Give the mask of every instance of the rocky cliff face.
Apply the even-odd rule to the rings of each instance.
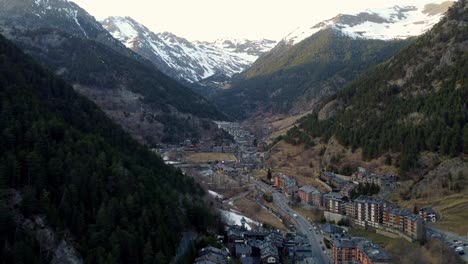
[[[209,137],[218,130],[208,119],[221,119],[226,118],[212,104],[185,86],[165,75],[146,59],[127,48],[117,40],[95,19],[74,3],[64,0],[47,0],[42,1],[24,0],[19,1],[1,0],[0,5],[0,32],[13,41],[45,67],[59,75],[74,86],[77,90],[95,102],[110,116],[141,142],[151,145],[163,142],[178,142],[187,138],[196,139],[205,134]]]
[[[153,32],[143,25],[129,17],[109,17],[102,22],[103,26],[117,39],[121,41],[125,46],[151,61],[163,72],[177,79],[191,83],[196,83],[204,79],[217,75],[224,75],[229,77],[246,69],[260,56],[271,49],[276,43],[275,41],[265,40],[254,41],[248,40],[220,40],[213,42],[192,42],[169,32]]]
[[[42,251],[48,252],[46,255],[52,256],[50,264],[81,264],[85,262],[70,242],[65,239],[58,237],[53,228],[49,226],[45,215],[33,215],[29,217],[23,216],[17,208],[21,206],[22,196],[16,189],[5,189],[0,191],[0,207],[9,211],[9,214],[13,214],[13,218],[20,233],[24,232],[38,243]]]

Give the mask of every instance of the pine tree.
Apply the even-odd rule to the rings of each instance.
[[[148,240],[145,245],[143,253],[144,260],[143,263],[146,264],[153,264],[154,259],[154,255],[152,247],[150,240]]]
[[[389,153],[388,155],[387,153],[385,160],[385,164],[388,165],[392,165],[392,158]]]

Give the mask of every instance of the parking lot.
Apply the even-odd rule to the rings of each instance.
[[[468,239],[441,230],[431,227],[427,227],[427,235],[429,238],[436,239],[445,243],[447,246],[451,248],[459,254],[460,254],[465,261],[468,262],[468,253],[467,255],[468,247]]]

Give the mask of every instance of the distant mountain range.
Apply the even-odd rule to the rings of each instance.
[[[433,27],[442,18],[449,7],[453,5],[454,1],[429,0],[424,3],[420,2],[416,5],[400,6],[396,5],[391,7],[378,9],[370,9],[354,14],[340,14],[331,19],[319,23],[311,27],[300,27],[295,30],[286,36],[282,41],[288,44],[293,45],[298,43],[323,29],[329,28],[351,37],[356,38],[388,40],[399,39],[405,39],[420,35]]]
[[[213,96],[213,101],[231,116],[240,119],[251,117],[257,114],[279,114],[300,113],[313,109],[321,99],[331,95],[353,80],[370,67],[384,61],[411,42],[412,37],[420,35],[428,30],[441,19],[446,11],[454,3],[449,1],[427,1],[426,5],[395,7],[364,11],[356,14],[346,15],[340,15],[312,26],[297,29],[286,36],[269,52],[260,57],[252,66],[231,80],[231,89],[224,90]]]
[[[179,142],[187,138],[198,139],[202,137],[211,138],[217,133],[217,128],[209,119],[217,120],[226,118],[211,103],[188,88],[164,74],[149,61],[126,47],[112,36],[103,26],[84,10],[72,2],[65,0],[0,0],[0,33],[14,42],[44,66],[74,85],[75,89],[95,102],[100,108],[141,142],[151,145],[163,142]]]
[[[342,151],[338,162],[334,162],[334,166],[358,165],[352,157],[357,150],[362,153],[362,160],[367,161],[387,158],[385,164],[398,168],[402,176],[411,171],[415,179],[414,191],[402,192],[401,196],[406,200],[410,198],[430,197],[434,190],[448,194],[458,193],[466,189],[465,177],[463,173],[468,167],[466,156],[468,152],[468,110],[467,106],[468,90],[468,4],[466,0],[459,0],[449,10],[446,16],[429,31],[414,40],[411,44],[383,63],[371,68],[331,98],[322,103],[319,108],[289,131],[284,138],[288,142],[294,144],[304,144],[309,148],[313,148],[319,137],[324,142],[336,140],[351,151]],[[444,184],[451,175],[462,175],[449,184]],[[436,168],[430,177],[421,180],[421,176]]]
[[[153,32],[143,25],[129,17],[109,17],[102,22],[103,26],[117,39],[119,40],[127,47],[151,61],[163,72],[177,79],[195,83],[215,75],[224,75],[229,77],[246,69],[260,56],[274,47],[277,41],[267,40],[265,39],[256,41],[243,39],[242,40],[232,39],[220,39],[213,42],[192,42],[168,32]]]

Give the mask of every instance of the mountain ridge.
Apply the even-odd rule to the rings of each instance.
[[[340,14],[330,19],[319,23],[311,27],[299,27],[281,40],[290,45],[296,44],[319,31],[326,28],[331,28],[344,34],[354,38],[377,39],[385,40],[398,39],[405,39],[420,35],[428,30],[441,19],[449,7],[453,5],[454,1],[438,0],[439,1],[430,0],[425,3],[417,5],[401,6],[396,5],[392,7],[375,9],[370,9],[354,14]]]
[[[300,138],[300,142],[307,141],[308,137],[322,136],[327,137],[336,136],[342,144],[355,148],[362,147],[364,158],[373,158],[388,151],[401,152],[400,169],[404,172],[416,166],[418,154],[423,151],[433,151],[443,155],[455,156],[467,151],[468,136],[466,100],[468,94],[466,74],[468,54],[467,36],[468,26],[466,14],[468,10],[467,1],[459,1],[451,9],[446,17],[433,28],[387,61],[372,68],[342,90],[332,99],[342,106],[333,116],[318,119],[317,112],[304,119],[302,123],[288,132],[288,141],[292,143]]]
[[[369,67],[387,59],[401,48],[408,44],[408,41],[392,41],[353,39],[329,29],[324,29],[298,44],[291,46],[281,43],[276,46],[272,51],[264,55],[247,70],[236,76],[231,81],[232,87],[212,96],[212,100],[227,113],[236,118],[244,119],[258,115],[262,118],[263,114],[278,114],[299,113],[313,109],[318,101],[333,94],[348,82],[352,80]]]
[[[176,169],[165,164],[161,158],[134,140],[116,124],[111,121],[94,103],[75,92],[72,87],[35,63],[17,47],[0,35],[0,112],[0,132],[0,216],[0,259],[6,263],[131,263],[143,263],[143,259],[161,263],[169,263],[185,230],[203,230],[215,220],[201,199],[204,192],[199,185]]]
[[[251,41],[249,40],[219,40],[214,42],[198,41],[193,42],[169,32],[154,32],[130,17],[109,17],[102,21],[103,26],[117,39],[118,39],[126,46],[151,61],[161,70],[167,74],[181,80],[195,83],[212,76],[216,74],[221,74],[231,76],[244,70],[248,67],[262,54],[271,48],[276,42],[268,40]]]
[[[225,119],[224,115],[205,99],[161,72],[150,62],[124,46],[110,35],[95,19],[77,6],[67,1],[53,0],[44,1],[38,6],[34,1],[23,0],[19,1],[1,0],[0,5],[7,7],[0,10],[0,29],[6,37],[12,40],[42,64],[74,85],[76,89],[98,104],[110,116],[140,141],[150,145],[165,142],[175,142],[190,138],[201,138],[203,134],[212,135],[217,131],[216,127],[209,119]],[[41,16],[33,15],[43,11],[47,14]],[[78,14],[79,25],[76,23],[74,14]],[[102,35],[111,41],[100,41]],[[69,11],[76,6],[76,11]],[[66,11],[61,6],[66,5]]]
[[[321,100],[332,95],[362,73],[369,67],[382,62],[412,41],[412,36],[416,36],[425,31],[443,16],[444,11],[454,2],[438,0],[428,0],[427,3],[434,3],[430,8],[409,6],[405,7],[394,6],[373,11],[361,12],[356,15],[339,15],[304,30],[299,29],[289,34],[284,38],[269,52],[260,57],[250,68],[233,78],[230,89],[224,90],[212,96],[214,102],[229,114],[239,119],[254,118],[262,119],[266,115],[294,115],[304,113],[317,107]],[[391,22],[400,28],[409,25],[413,26],[410,31],[399,39],[394,39]],[[353,30],[362,25],[367,25],[368,33],[356,34]],[[419,16],[425,9],[429,13]],[[235,104],[230,104],[231,97],[235,100]],[[374,23],[380,26],[374,28]],[[388,31],[381,31],[382,27]]]

